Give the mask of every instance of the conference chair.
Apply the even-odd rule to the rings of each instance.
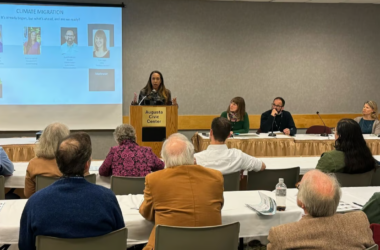
[[[111,189],[114,193],[116,195],[141,194],[144,194],[145,184],[145,177],[129,177],[111,176]]]
[[[375,172],[372,179],[371,186],[380,186],[380,167],[378,167]]]
[[[373,246],[366,249],[367,250],[378,250],[378,245],[377,244],[373,245]]]
[[[374,171],[372,170],[365,173],[359,174],[353,174],[339,173],[335,173],[335,175],[337,179],[341,186],[342,187],[355,187],[370,186],[374,175]]]
[[[296,183],[299,181],[300,167],[293,167],[295,168],[277,169],[265,169],[264,171],[256,172],[252,171],[248,172],[248,177],[247,190],[264,190],[273,191],[278,183],[280,178],[284,178],[284,182],[287,188],[295,188]]]
[[[46,236],[36,236],[36,249],[39,250],[68,250],[66,249],[75,250],[102,250],[106,249],[119,250],[126,250],[126,243],[128,232],[127,228],[123,228],[112,232],[108,234],[96,237],[82,238],[69,239],[52,237]]]
[[[180,227],[157,225],[155,233],[155,250],[179,250],[177,249],[186,250],[207,250],[212,249],[225,250],[238,249],[240,225],[239,221],[234,223],[225,225],[204,227]]]
[[[240,171],[232,173],[223,175],[224,179],[224,191],[239,191],[240,183]]]
[[[0,200],[4,200],[5,198],[5,180],[4,176],[0,175]]]
[[[332,132],[331,128],[319,125],[315,125],[310,127],[306,130],[306,134],[320,134],[324,133],[331,134]]]
[[[60,178],[54,177],[48,177],[40,175],[37,175],[36,178],[36,192],[52,184]],[[83,177],[90,183],[96,184],[96,175],[94,174],[90,174],[88,175]]]

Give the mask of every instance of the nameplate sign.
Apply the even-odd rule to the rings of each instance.
[[[151,107],[147,106],[142,108],[142,126],[145,127],[166,127],[166,107]]]

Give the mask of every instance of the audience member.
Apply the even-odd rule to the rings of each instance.
[[[354,174],[364,173],[376,168],[377,162],[374,158],[363,137],[359,124],[351,119],[343,119],[339,121],[335,130],[335,149],[324,153],[319,160],[316,168],[324,172],[340,172]]]
[[[378,118],[378,108],[376,102],[372,101],[368,101],[364,103],[363,109],[362,111],[363,115],[362,117],[358,117],[354,119],[359,125],[363,134],[380,134],[380,122]]]
[[[57,149],[58,142],[65,137],[69,135],[70,131],[66,125],[59,123],[54,123],[47,126],[42,133],[36,146],[35,151],[36,157],[30,160],[26,171],[24,195],[28,198],[35,193],[36,181],[36,176],[39,175],[50,177],[59,177],[63,175],[59,170],[56,161],[55,156],[55,152]]]
[[[165,169],[146,176],[144,195],[144,200],[139,210],[142,216],[156,224],[164,225],[192,227],[221,225],[221,210],[224,202],[223,195],[223,177],[221,173],[215,170],[206,168],[198,165],[194,165],[194,147],[185,136],[177,133],[170,136],[164,143],[162,149],[162,156],[166,165]],[[154,249],[155,237],[155,229],[153,229],[150,236],[148,243],[144,249],[147,250]]]
[[[380,192],[376,192],[364,206],[362,210],[367,216],[369,221],[372,225],[372,223],[380,224]]]
[[[12,162],[10,160],[2,147],[0,147],[0,175],[8,176],[12,175],[14,170],[14,166]]]
[[[67,137],[60,143],[56,152],[56,159],[59,169],[62,173],[63,177],[51,185],[34,194],[28,201],[25,206],[21,219],[19,241],[19,249],[22,250],[36,249],[35,244],[35,240],[36,236],[41,235],[63,238],[83,238],[100,236],[125,227],[122,214],[117,199],[111,190],[98,185],[92,184],[84,179],[84,173],[88,172],[90,166],[92,149],[89,135],[85,133],[76,133]]]
[[[249,121],[249,117],[246,111],[245,110],[245,102],[243,98],[241,97],[234,97],[230,102],[229,107],[228,105],[227,111],[222,112],[221,117],[227,118],[231,123],[231,127],[232,127],[231,131],[234,133],[248,133],[250,125]]]
[[[218,170],[224,174],[232,173],[243,170],[252,171],[263,171],[266,167],[264,163],[261,160],[244,153],[241,150],[233,148],[229,149],[225,143],[230,134],[231,126],[230,122],[226,118],[218,117],[213,119],[211,126],[210,135],[210,145],[206,148],[208,149],[201,152],[195,154],[196,163],[202,166],[213,169]]]
[[[99,169],[99,174],[102,176],[109,176],[113,175],[118,176],[127,176],[142,177],[154,171],[160,170],[164,168],[164,162],[159,159],[152,151],[151,148],[139,146],[136,142],[136,136],[135,129],[130,125],[125,124],[118,126],[114,132],[114,139],[118,142],[119,146],[112,147],[105,160]]]
[[[304,210],[305,215],[300,221],[283,225],[272,227],[269,233],[268,239],[270,243],[266,246],[268,250],[283,249],[328,249],[332,250],[351,249],[365,249],[375,244],[372,238],[372,232],[367,218],[363,212],[352,212],[344,214],[337,214],[336,211],[340,201],[341,193],[338,181],[334,176],[330,176],[318,170],[313,170],[306,173],[300,184],[297,199],[297,204]]]

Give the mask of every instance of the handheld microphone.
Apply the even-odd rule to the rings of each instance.
[[[328,137],[328,134],[326,132],[326,126],[323,120],[319,114],[319,111],[316,112],[316,113],[319,117],[323,123],[324,127],[324,133],[321,133],[320,136]]]

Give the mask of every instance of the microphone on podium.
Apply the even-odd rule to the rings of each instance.
[[[324,133],[321,133],[320,136],[322,136],[327,137],[328,135],[326,132],[326,126],[323,120],[319,114],[319,111],[316,112],[316,113],[319,117],[323,123],[324,127]]]
[[[142,105],[140,104],[149,96],[157,93],[155,89],[153,89],[151,93],[143,97],[142,99],[138,104],[138,105]]]

